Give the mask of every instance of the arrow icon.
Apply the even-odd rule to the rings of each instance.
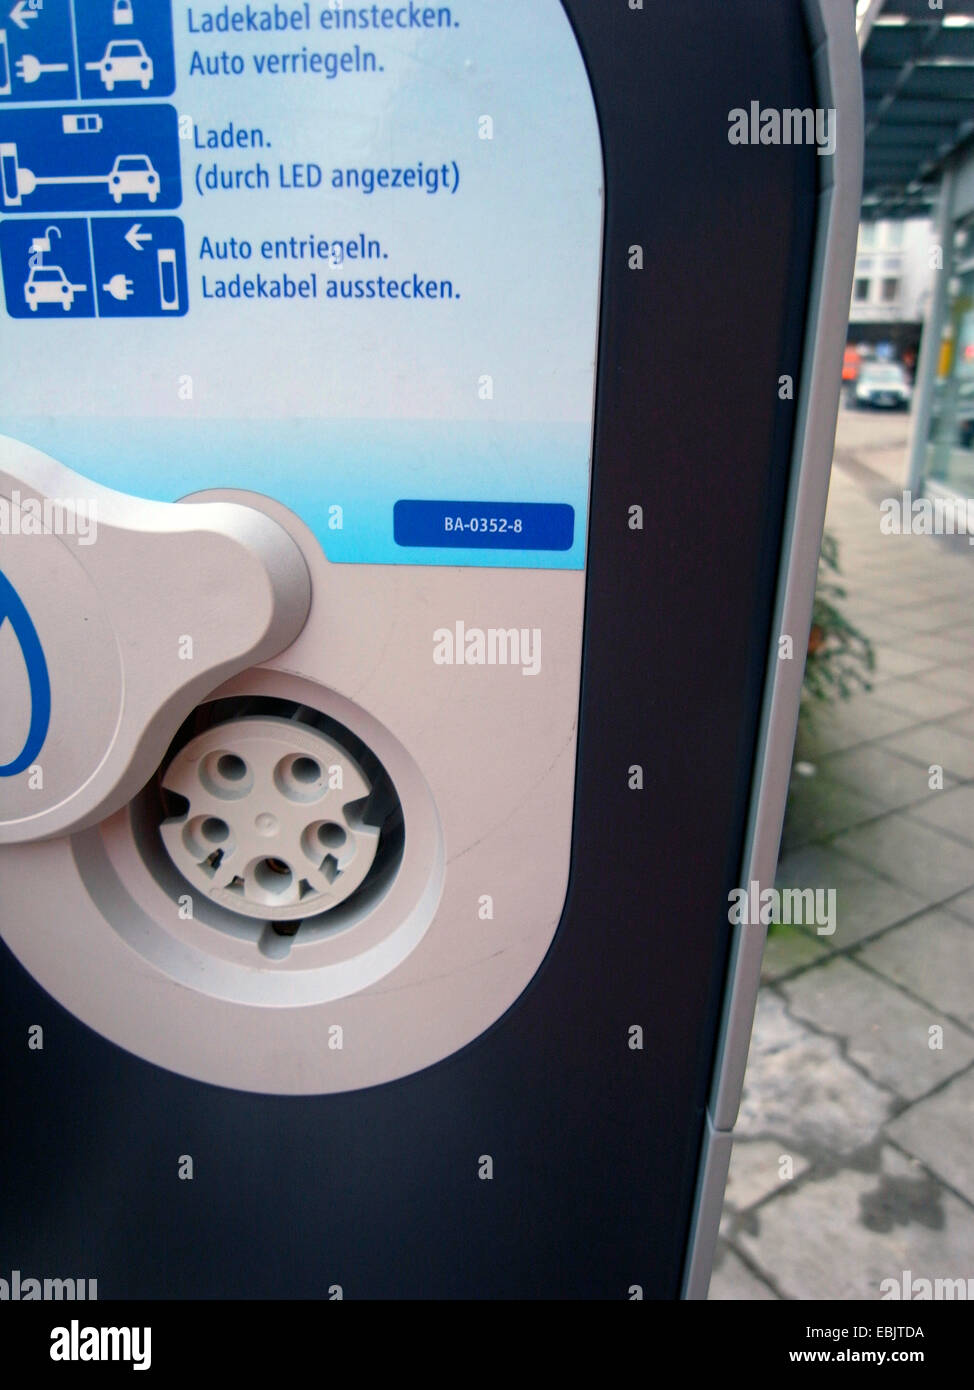
[[[27,21],[38,18],[39,7],[33,7],[24,0],[18,0],[9,14],[10,19],[22,30],[26,31],[28,27]]]
[[[141,223],[136,223],[131,226],[124,239],[133,249],[140,252],[144,250],[143,242],[152,241],[152,235],[146,232],[141,232]]]

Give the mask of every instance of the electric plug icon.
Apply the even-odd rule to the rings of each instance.
[[[133,282],[121,272],[112,276],[109,281],[102,286],[103,291],[109,294],[116,300],[124,303],[134,293]]]
[[[20,80],[29,85],[35,83],[43,75],[47,73],[62,73],[70,71],[67,63],[43,63],[31,54],[26,54],[15,63],[15,71]]]

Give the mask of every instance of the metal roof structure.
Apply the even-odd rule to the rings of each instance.
[[[937,196],[943,165],[953,152],[974,144],[974,0],[859,0],[857,11],[865,96],[865,157],[863,219],[868,220],[930,215]]]

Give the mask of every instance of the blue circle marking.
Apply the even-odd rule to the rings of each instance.
[[[30,725],[24,746],[16,758],[5,765],[0,765],[0,777],[15,776],[27,769],[34,763],[47,738],[51,715],[51,686],[47,663],[41,642],[33,622],[19,595],[4,574],[0,570],[0,627],[8,620],[19,644],[26,667],[30,689],[31,707]]]

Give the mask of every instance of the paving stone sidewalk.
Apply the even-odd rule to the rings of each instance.
[[[874,690],[832,707],[800,732],[778,873],[779,887],[836,889],[836,931],[830,937],[799,927],[774,927],[769,939],[710,1298],[715,1299],[879,1299],[886,1279],[968,1279],[974,1292],[974,549],[965,539],[881,535],[879,502],[903,491],[907,423],[841,412],[827,526],[839,541],[846,614],[876,645]]]

